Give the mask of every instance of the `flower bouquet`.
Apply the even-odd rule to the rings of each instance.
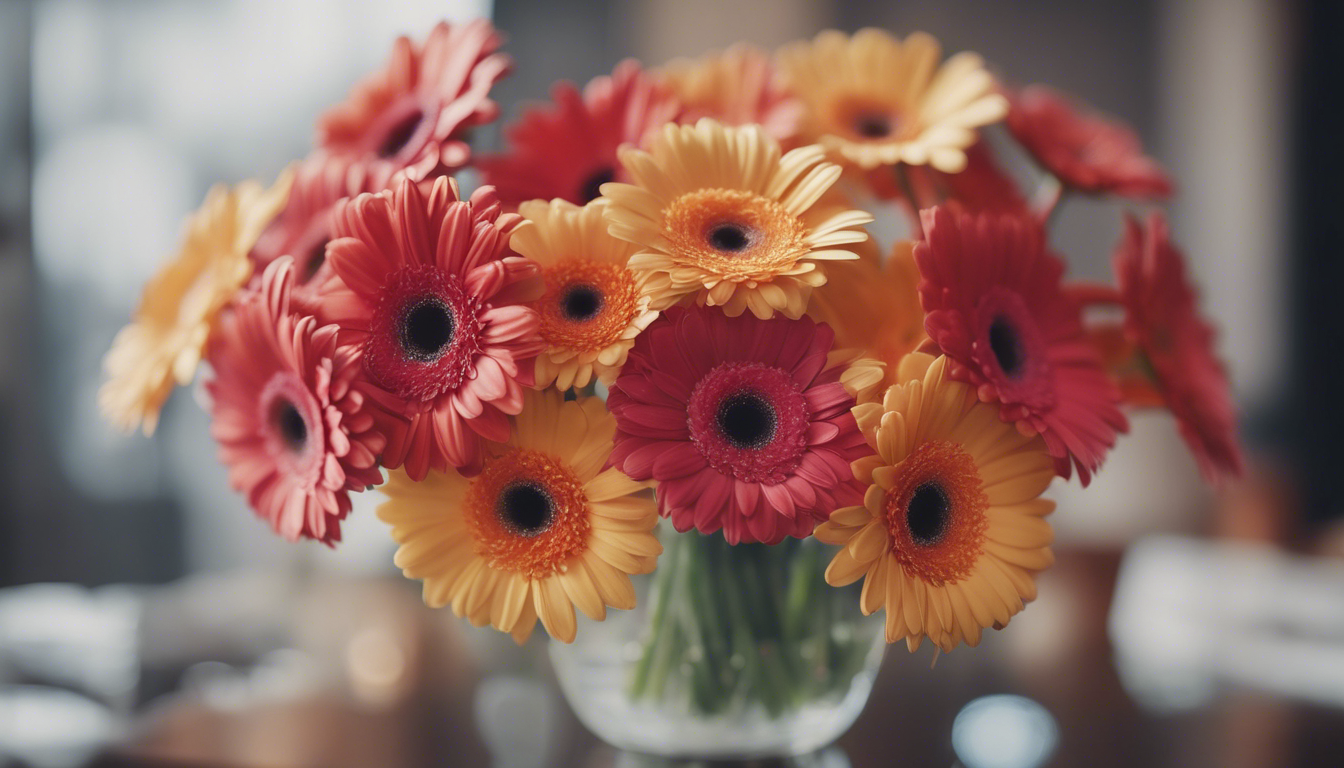
[[[206,367],[213,432],[232,484],[279,535],[337,546],[353,493],[378,487],[404,575],[422,581],[425,602],[526,641],[539,620],[553,640],[558,672],[582,718],[610,742],[656,752],[798,752],[835,738],[862,708],[883,643],[977,645],[985,628],[1001,628],[1036,595],[1035,575],[1052,563],[1047,488],[1057,476],[1087,485],[1126,426],[1125,408],[1166,407],[1210,480],[1239,472],[1241,462],[1226,379],[1161,213],[1128,219],[1114,258],[1116,286],[1069,283],[1048,238],[1052,216],[1067,193],[1162,200],[1172,184],[1128,129],[1040,86],[1017,90],[998,82],[974,53],[944,57],[932,36],[826,32],[770,54],[746,45],[650,70],[630,60],[581,89],[564,82],[505,131],[502,152],[477,154],[467,138],[500,114],[489,90],[511,67],[498,32],[483,21],[437,26],[423,42],[397,39],[389,61],[319,119],[315,150],[269,186],[216,187],[188,223],[181,250],[147,285],[139,308],[108,354],[100,405],[115,424],[152,431],[168,393]],[[1036,191],[1028,195],[999,162],[1011,150],[1037,161]],[[877,217],[904,222],[906,238],[879,246],[864,228]]]

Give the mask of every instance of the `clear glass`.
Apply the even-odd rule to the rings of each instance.
[[[823,574],[833,552],[815,540],[788,540],[777,545],[728,545],[720,535],[680,534],[664,524],[659,533],[666,549],[654,574],[635,578],[640,603],[633,612],[610,611],[605,622],[582,621],[574,644],[550,643],[551,658],[566,697],[582,722],[607,743],[626,750],[671,757],[740,758],[807,754],[829,744],[851,726],[866,702],[885,647],[881,616],[863,617],[859,607],[859,585],[838,589],[825,584]]]

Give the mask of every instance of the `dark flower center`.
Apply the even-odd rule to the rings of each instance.
[[[298,280],[299,284],[306,284],[313,278],[324,264],[326,256],[326,246],[329,240],[323,239],[310,252],[307,262],[304,264],[303,271]]]
[[[560,307],[565,317],[570,320],[580,322],[588,321],[597,316],[604,306],[604,296],[597,286],[589,284],[578,284],[570,287],[564,292],[560,299]]]
[[[880,139],[889,137],[893,131],[893,121],[890,115],[884,113],[872,111],[864,111],[857,114],[854,118],[853,128],[856,134],[862,137],[872,139]]]
[[[724,399],[720,405],[716,415],[717,424],[722,434],[731,444],[740,449],[758,449],[768,445],[774,436],[778,422],[774,408],[766,399],[754,393],[742,392]]]
[[[716,225],[709,232],[707,237],[710,245],[720,251],[739,252],[750,246],[753,240],[753,234],[750,229],[739,224],[730,222]]]
[[[1018,332],[1006,316],[1000,315],[994,319],[989,328],[988,334],[990,347],[1001,370],[1008,376],[1016,376],[1021,373],[1026,357],[1025,350]]]
[[[607,166],[598,170],[585,180],[580,187],[580,202],[585,204],[601,196],[601,185],[611,182],[615,179],[615,170]]]
[[[408,358],[423,362],[435,361],[452,343],[455,329],[455,319],[446,304],[434,297],[428,297],[411,306],[404,314],[399,329],[399,339],[403,350]]]
[[[378,155],[385,158],[394,156],[404,148],[418,129],[424,117],[421,111],[415,110],[391,128],[378,150]]]
[[[510,530],[522,536],[535,536],[547,530],[554,521],[556,514],[555,504],[551,496],[540,485],[526,481],[520,481],[505,487],[499,495],[496,507],[496,512],[500,521]]]
[[[945,490],[935,482],[926,482],[915,489],[908,503],[906,513],[906,521],[913,541],[919,546],[931,546],[940,542],[949,527],[952,509],[950,500]]]
[[[274,425],[287,446],[296,453],[302,451],[306,442],[308,431],[306,422],[294,404],[287,400],[279,400],[276,404],[274,414]]]

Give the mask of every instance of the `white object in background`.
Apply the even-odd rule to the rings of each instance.
[[[1031,699],[1016,695],[998,694],[975,699],[962,708],[953,722],[952,743],[954,751],[967,768],[1038,768],[1050,758],[1058,745],[1059,731],[1056,721],[1044,707]]]
[[[11,759],[33,768],[72,768],[85,764],[100,748],[116,740],[124,729],[116,716],[106,707],[73,692],[36,686],[0,687],[0,765],[8,765]]]
[[[1127,690],[1144,705],[1159,711],[1178,711],[1207,703],[1224,684],[1236,684],[1331,706],[1344,707],[1344,562],[1289,555],[1264,546],[1213,542],[1185,537],[1159,536],[1137,541],[1127,552],[1120,571],[1109,622],[1118,671]]]
[[[492,765],[496,768],[542,768],[553,764],[552,757],[556,754],[558,745],[554,738],[558,704],[553,693],[537,681],[514,676],[497,676],[482,681],[477,691],[474,704],[477,727],[492,757]]]

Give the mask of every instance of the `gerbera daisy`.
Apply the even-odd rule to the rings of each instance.
[[[220,443],[220,458],[229,469],[230,484],[245,495],[256,513],[288,540],[309,537],[330,545],[341,539],[340,524],[352,507],[348,494],[382,482],[376,459],[385,444],[351,384],[360,373],[359,351],[337,345],[337,326],[318,327],[315,317],[291,314],[290,299],[295,273],[292,257],[277,258],[264,272],[257,292],[247,294],[224,320],[211,345],[209,358],[216,377],[205,385],[212,398],[212,433]]]
[[[571,643],[576,633],[575,606],[592,619],[604,620],[607,606],[625,610],[635,608],[636,597],[628,575],[652,571],[662,548],[652,531],[658,519],[653,501],[636,494],[646,488],[615,469],[603,469],[612,448],[613,420],[598,397],[565,402],[557,390],[530,393],[507,444],[491,452],[480,475],[469,480],[454,472],[431,472],[422,483],[394,471],[383,489],[390,499],[377,509],[400,547],[394,559],[408,578],[424,580],[424,600],[432,607],[450,606],[453,612],[480,627],[488,623],[522,643],[530,635],[538,616],[552,638]]]
[[[554,384],[560,390],[587,387],[595,374],[609,384],[623,364],[636,336],[658,315],[648,309],[649,299],[626,264],[636,247],[609,235],[602,213],[603,201],[596,201],[581,208],[558,198],[550,203],[538,200],[524,203],[518,211],[534,225],[519,230],[511,240],[512,249],[540,264],[547,291],[535,305],[540,317],[540,334],[548,348],[536,359],[535,384],[541,388]]]
[[[1046,250],[1040,225],[1028,216],[954,213],[942,207],[922,212],[926,240],[916,246],[914,255],[922,276],[919,290],[929,337],[950,358],[949,371],[954,378],[972,383],[982,401],[999,403],[1002,419],[1014,423],[1026,434],[1040,433],[1066,478],[1075,466],[1084,486],[1128,423],[1117,407],[1119,395],[1083,332],[1080,307],[1061,291],[1062,263]]]
[[[787,536],[806,537],[816,522],[840,505],[858,502],[849,464],[867,451],[850,411],[855,402],[839,381],[846,368],[827,363],[834,335],[829,328],[807,319],[729,317],[712,308],[677,308],[669,310],[640,335],[606,401],[619,427],[611,462],[636,480],[656,480],[659,509],[680,532],[694,528],[706,534],[722,529],[726,541],[776,543]]]
[[[628,264],[648,285],[653,308],[661,310],[694,293],[697,304],[722,307],[732,317],[748,309],[759,318],[768,318],[777,311],[792,319],[802,316],[812,289],[827,282],[825,261],[858,259],[848,246],[868,239],[861,226],[873,220],[866,212],[816,204],[841,174],[840,167],[826,162],[818,146],[795,149],[781,157],[779,145],[758,126],[727,127],[706,117],[693,126],[667,125],[650,142],[651,154],[628,146],[620,151],[621,161],[635,184],[603,184],[602,193],[613,203],[605,210],[612,234],[641,247]]]
[[[318,124],[318,145],[334,154],[354,156],[367,166],[374,189],[382,189],[399,171],[415,181],[464,167],[472,156],[465,135],[470,128],[492,121],[498,116],[499,106],[488,97],[492,87],[512,67],[509,57],[497,51],[503,39],[487,20],[478,19],[462,24],[439,23],[419,47],[406,37],[397,38],[387,65],[358,83],[346,101],[325,112]]]
[[[1132,130],[1122,123],[1089,112],[1075,109],[1062,94],[1043,86],[1032,86],[1025,89],[1013,99],[1007,123],[1013,134],[1047,171],[1071,188],[1088,193],[1106,193],[1133,198],[1165,199],[1173,193],[1171,181],[1161,166],[1143,153],[1141,142]]]
[[[1040,438],[1026,436],[1000,419],[995,407],[977,402],[973,388],[952,378],[947,358],[914,353],[901,362],[898,385],[889,388],[883,402],[857,407],[856,413],[875,455],[856,461],[853,470],[867,488],[862,505],[838,509],[814,531],[818,540],[842,547],[826,570],[826,581],[837,587],[865,578],[860,599],[865,615],[885,607],[887,642],[904,639],[913,652],[925,636],[946,652],[960,643],[977,646],[983,628],[1003,626],[1036,595],[1034,574],[1052,564],[1052,531],[1044,519],[1055,504],[1039,497],[1055,474],[1052,460]]]
[[[725,50],[704,55],[698,59],[675,59],[656,72],[656,76],[677,96],[685,107],[681,122],[692,123],[703,117],[714,118],[728,125],[760,124],[770,136],[783,143],[795,137],[802,105],[785,90],[775,73],[768,54],[752,45],[739,42]]]
[[[131,323],[118,333],[103,363],[109,377],[98,393],[99,406],[107,419],[127,432],[142,424],[146,436],[154,432],[160,411],[175,384],[191,383],[218,314],[250,276],[253,268],[247,254],[261,233],[286,202],[293,174],[286,170],[269,190],[250,180],[230,189],[222,185],[212,188],[202,206],[188,219],[184,240],[177,256],[148,281]]]
[[[924,314],[917,289],[919,273],[912,256],[913,241],[899,241],[884,265],[863,259],[834,271],[828,284],[813,292],[809,315],[829,325],[835,332],[837,348],[859,352],[882,363],[886,372],[879,383],[886,385],[893,383],[899,362],[928,338],[924,328]]]
[[[1153,379],[1164,403],[1175,416],[1182,436],[1197,460],[1204,475],[1212,481],[1242,472],[1242,458],[1236,434],[1236,416],[1224,369],[1213,350],[1215,332],[1199,314],[1196,295],[1187,279],[1181,252],[1170,242],[1167,223],[1160,213],[1152,213],[1146,230],[1132,217],[1126,216],[1126,230],[1113,259],[1121,297],[1126,310],[1124,331],[1137,346],[1143,366]]]
[[[624,144],[639,145],[649,132],[677,118],[681,111],[680,102],[644,72],[636,60],[625,60],[617,66],[610,77],[598,77],[589,82],[581,94],[574,84],[560,81],[552,88],[553,110],[540,107],[529,109],[516,124],[505,131],[509,152],[481,158],[477,164],[485,183],[495,185],[504,204],[515,206],[526,200],[560,198],[581,206],[599,196],[602,183],[627,179],[617,159],[617,149]]]
[[[977,54],[960,52],[939,66],[941,47],[933,37],[917,32],[900,41],[883,30],[868,28],[849,36],[834,30],[822,32],[814,40],[797,42],[779,50],[778,65],[787,86],[805,105],[801,134],[805,141],[817,141],[836,156],[865,169],[894,164],[931,165],[942,172],[956,173],[966,165],[965,148],[976,142],[976,128],[1002,119],[1009,109],[1006,99],[995,91],[994,81]]]
[[[320,288],[334,273],[326,262],[326,245],[332,238],[332,214],[338,201],[365,192],[372,192],[365,166],[351,158],[318,151],[302,162],[297,168],[289,196],[284,208],[266,228],[253,246],[250,255],[257,268],[254,283],[260,276],[260,271],[280,257],[287,255],[294,258],[294,284],[290,300],[305,314],[312,314],[318,309]]]
[[[538,314],[524,303],[539,296],[538,265],[508,251],[509,236],[524,222],[517,214],[504,214],[490,187],[481,188],[467,201],[460,201],[455,181],[439,177],[427,198],[410,180],[403,180],[394,192],[364,194],[342,204],[336,211],[334,238],[326,252],[341,285],[323,295],[323,313],[341,326],[343,342],[360,346],[366,375],[355,386],[373,402],[378,428],[389,439],[382,463],[390,469],[404,465],[411,479],[422,480],[431,468],[442,471],[451,465],[469,473],[480,469],[482,438],[503,442],[509,435],[508,416],[522,408],[522,386],[532,384],[531,358],[545,347],[537,333]]]

